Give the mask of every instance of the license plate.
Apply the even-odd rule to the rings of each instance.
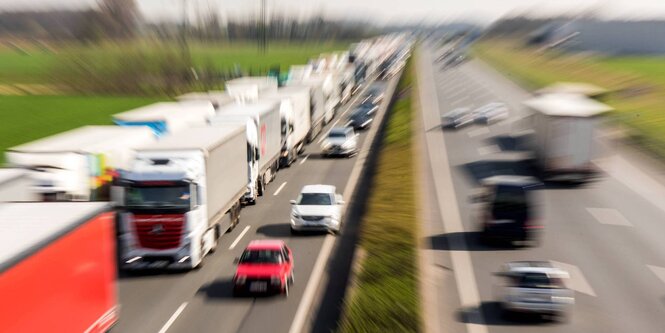
[[[267,282],[254,282],[250,283],[250,288],[249,288],[251,292],[263,292],[267,291]]]
[[[168,262],[166,261],[154,261],[156,262],[152,262],[149,266],[151,268],[162,268],[167,266],[168,264]]]

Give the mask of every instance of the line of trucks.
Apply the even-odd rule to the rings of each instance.
[[[406,39],[400,34],[360,42],[350,51],[323,55],[304,66],[294,66],[285,85],[279,87],[276,79],[269,77],[245,77],[228,81],[224,90],[182,95],[174,102],[162,102],[113,115],[114,126],[86,126],[8,149],[5,154],[9,168],[0,169],[0,220],[4,232],[0,236],[0,289],[2,293],[0,331],[15,332],[57,331],[64,332],[105,332],[117,321],[118,309],[116,278],[118,265],[123,269],[163,268],[192,269],[201,266],[205,255],[216,250],[220,236],[239,224],[242,205],[254,205],[281,168],[288,167],[334,117],[338,107],[377,75],[375,61],[400,50]],[[49,276],[49,283],[44,283],[43,276]],[[386,43],[394,38],[402,42]]]

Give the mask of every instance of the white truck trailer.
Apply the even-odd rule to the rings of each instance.
[[[210,125],[215,126],[231,123],[241,124],[246,127],[246,134],[248,147],[246,156],[244,160],[248,165],[248,177],[246,183],[247,188],[244,198],[244,203],[254,204],[258,196],[262,196],[266,185],[273,180],[279,167],[279,158],[281,150],[281,120],[279,108],[279,104],[275,102],[258,102],[250,104],[232,104],[220,109],[217,115],[210,119]]]
[[[118,171],[128,168],[134,157],[134,148],[156,141],[155,137],[147,127],[87,126],[7,149],[6,160],[10,166],[29,170],[33,183],[31,188],[42,200],[53,201],[72,200],[77,201],[108,200],[111,181]]]
[[[290,86],[279,88],[277,92],[273,94],[265,96],[260,100],[274,100],[280,102],[282,145],[280,159],[280,166],[289,166],[297,159],[299,154],[303,151],[311,128],[310,107],[310,88],[303,86]]]
[[[40,199],[32,189],[33,184],[29,172],[23,169],[13,168],[0,168],[0,202],[16,202],[37,201]]]
[[[247,143],[245,126],[238,124],[227,124],[214,127],[190,128],[164,138],[155,143],[138,149],[136,158],[131,169],[123,173],[116,185],[123,190],[115,192],[114,200],[119,210],[119,243],[123,268],[128,269],[159,268],[179,268],[190,269],[201,265],[206,254],[216,249],[219,237],[239,223],[241,200],[246,190],[247,165],[246,161]]]
[[[160,136],[177,132],[190,127],[203,126],[207,123],[207,119],[211,117],[215,114],[215,109],[212,103],[206,100],[190,100],[179,102],[162,102],[149,105],[113,115],[113,122],[117,125],[125,127],[147,127],[151,129],[156,136]]]
[[[176,98],[177,100],[182,102],[193,101],[207,101],[211,102],[215,110],[216,110],[228,104],[234,103],[235,99],[225,91],[208,91],[206,92],[193,92],[181,95]]]
[[[311,142],[314,138],[320,134],[327,121],[326,119],[332,118],[332,114],[329,113],[326,107],[326,101],[324,93],[324,81],[320,78],[312,78],[311,73],[312,69],[311,66],[292,66],[289,72],[289,78],[287,82],[287,86],[302,86],[307,87],[310,91],[310,130],[307,141]]]
[[[275,77],[265,77],[243,77],[227,81],[225,85],[227,93],[237,101],[242,103],[247,102],[256,102],[260,96],[276,92],[278,87],[278,83]]]
[[[528,100],[523,103],[532,112],[527,119],[527,123],[532,127],[530,144],[543,179],[551,181],[564,181],[583,182],[593,177],[596,173],[591,160],[596,157],[596,147],[594,139],[594,134],[603,113],[610,111],[611,107],[581,95],[571,94],[546,94]]]

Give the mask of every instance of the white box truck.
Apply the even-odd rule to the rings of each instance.
[[[96,200],[108,200],[111,182],[118,171],[128,168],[134,157],[134,148],[156,141],[155,137],[147,127],[137,127],[127,128],[115,126],[86,126],[8,149],[5,156],[9,166],[28,169],[34,182],[31,188],[42,200],[53,201],[70,200],[81,201]]]
[[[190,128],[165,137],[153,144],[139,148],[132,168],[127,172],[123,172],[116,185],[119,190],[113,193],[118,210],[119,218],[118,232],[122,266],[126,269],[167,268],[189,269],[200,266],[205,255],[215,250],[220,236],[239,223],[241,200],[246,190],[247,165],[246,160],[247,144],[245,126],[237,123],[214,127]]]
[[[306,86],[310,91],[310,131],[307,142],[310,142],[320,134],[328,119],[328,113],[326,107],[326,101],[323,90],[324,82],[321,78],[313,78],[309,76],[308,66],[292,66],[292,67],[289,73],[289,79],[287,82],[287,86]]]
[[[279,167],[279,158],[281,150],[281,120],[279,108],[279,104],[275,102],[258,102],[250,104],[232,104],[221,108],[216,116],[210,119],[210,124],[214,126],[232,123],[243,124],[246,128],[246,133],[248,148],[245,160],[249,168],[246,180],[247,189],[244,198],[244,203],[254,204],[258,196],[262,196],[266,185],[273,180]]]
[[[211,102],[215,110],[216,110],[228,104],[234,103],[235,99],[225,91],[210,91],[206,92],[193,92],[181,95],[175,98],[180,102],[195,101],[207,101]]]
[[[16,202],[37,201],[40,199],[32,189],[33,181],[28,171],[17,168],[0,168],[0,202]]]
[[[278,82],[275,77],[243,77],[227,81],[225,84],[226,92],[238,102],[256,102],[261,95],[277,92]]]
[[[289,166],[297,159],[299,154],[303,151],[311,128],[310,109],[310,88],[303,86],[280,87],[276,93],[265,96],[260,100],[271,100],[278,101],[280,105],[282,144],[280,159],[280,166]]]
[[[593,178],[596,173],[591,160],[595,158],[596,148],[594,137],[595,130],[600,121],[600,115],[611,110],[611,107],[581,95],[571,94],[546,94],[528,100],[523,103],[532,112],[526,119],[531,128],[530,135],[530,145],[535,157],[542,179],[552,181],[568,181],[581,182]]]
[[[113,115],[113,122],[117,125],[125,127],[147,127],[151,129],[157,137],[169,133],[175,133],[186,128],[198,126],[205,126],[207,119],[215,114],[215,109],[211,101],[201,100],[178,102],[162,102],[149,105]]]

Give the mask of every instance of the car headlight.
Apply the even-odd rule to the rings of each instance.
[[[330,147],[331,145],[331,143],[329,142],[325,142],[321,145],[322,149],[326,149]]]
[[[296,212],[292,212],[291,216],[296,219],[299,219],[301,216]]]
[[[271,279],[271,284],[274,285],[279,285],[281,284],[281,280],[279,276],[272,276]]]
[[[235,283],[239,285],[245,284],[246,280],[246,276],[244,275],[237,275],[235,278]]]
[[[354,146],[353,143],[354,142],[349,141],[345,142],[343,145],[342,143],[342,148],[352,148]]]

